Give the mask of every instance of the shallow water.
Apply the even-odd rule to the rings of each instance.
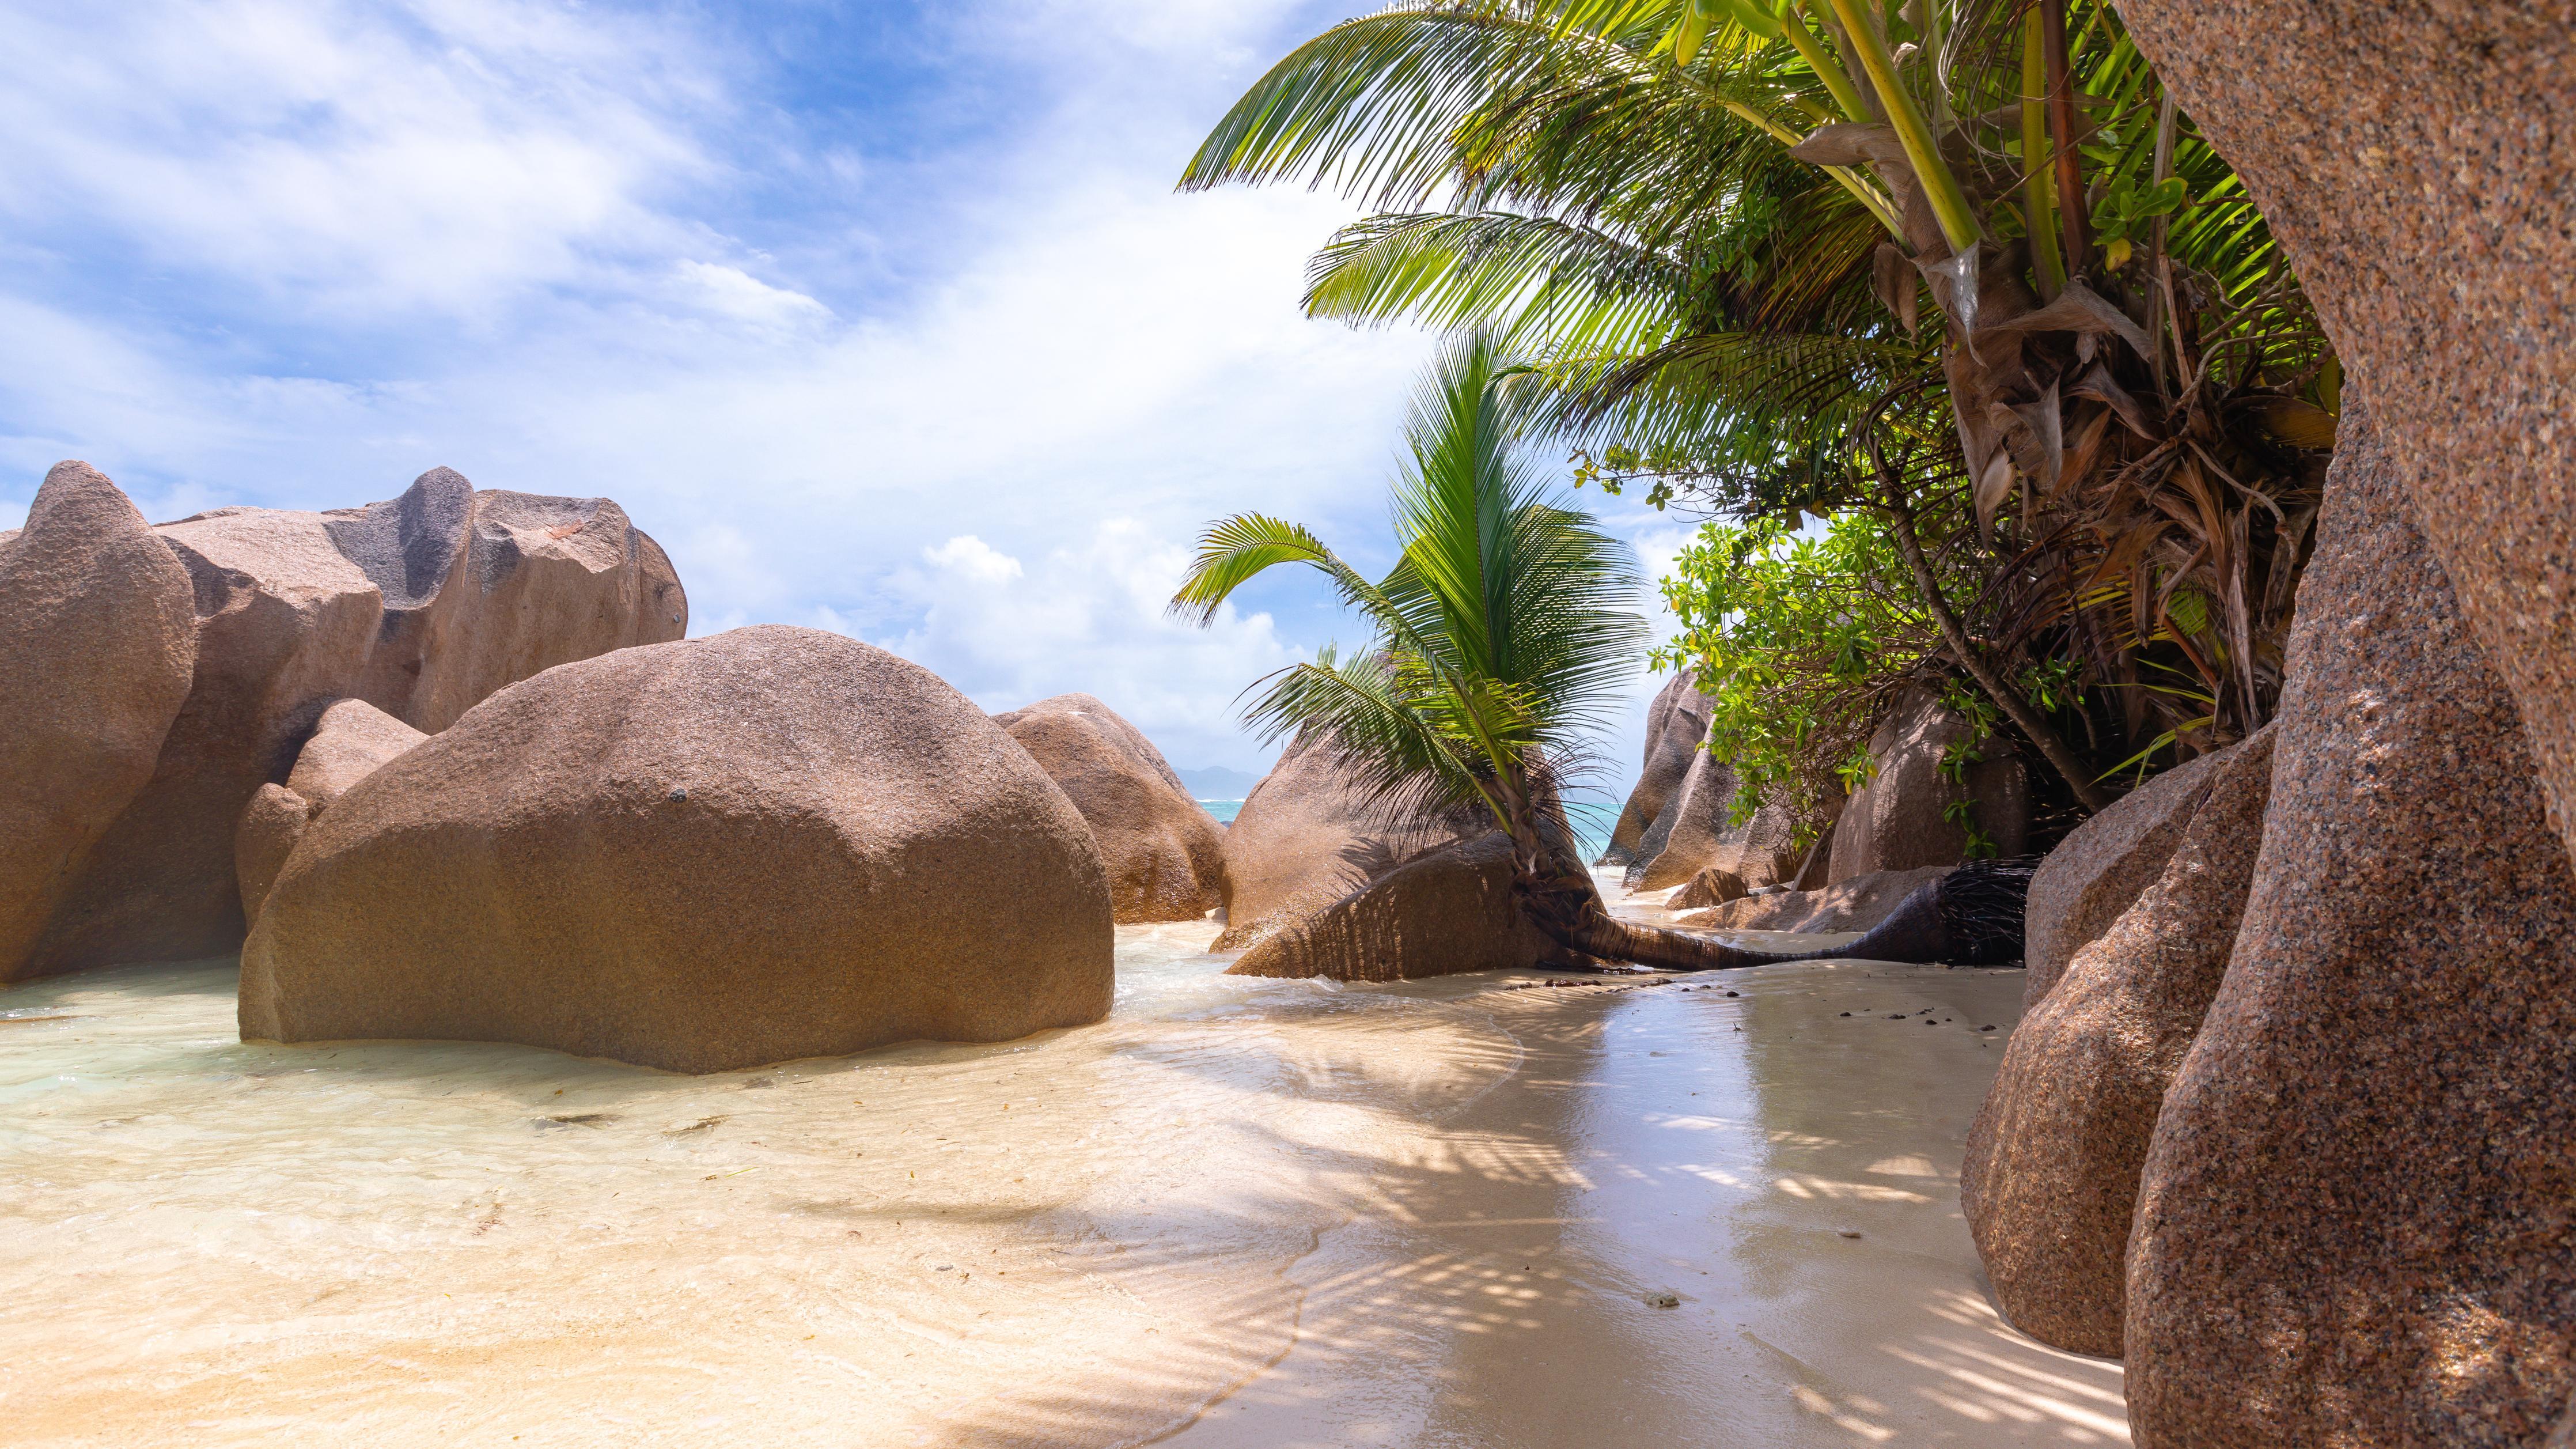
[[[1718,986],[1516,988],[1506,975],[1364,989],[1226,977],[1197,924],[1121,929],[1118,998],[1108,1024],[996,1047],[915,1046],[696,1079],[490,1044],[243,1045],[235,1037],[230,963],[119,969],[0,991],[0,1419],[10,1444],[272,1444],[296,1434],[367,1445],[478,1444],[1424,1444],[2107,1442],[2117,1439],[2117,1370],[2036,1348],[1993,1321],[1955,1213],[1956,1142],[2000,1044],[1965,1025],[1834,1018],[1835,1001],[1873,996],[1958,1014],[2010,1009],[2016,974],[1832,965],[1745,972]]]
[[[1284,1347],[1297,1291],[1279,1276],[1339,1214],[1339,1182],[1380,1139],[1416,1131],[1508,1072],[1517,1049],[1470,1008],[1221,975],[1196,926],[1122,929],[1120,989],[1110,1024],[998,1047],[916,1046],[714,1077],[680,1077],[519,1047],[462,1044],[246,1045],[235,1038],[230,964],[122,969],[19,987],[0,1001],[0,1297],[1,1418],[11,1443],[269,1444],[286,1423],[331,1423],[342,1443],[490,1443],[539,1429],[550,1444],[686,1443],[721,1429],[779,1444],[1124,1441],[1155,1433]]]

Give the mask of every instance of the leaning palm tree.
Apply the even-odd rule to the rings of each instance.
[[[1296,732],[1331,738],[1374,805],[1393,816],[1467,810],[1488,814],[1514,845],[1516,903],[1557,944],[1591,956],[1677,969],[1732,968],[1777,958],[1612,918],[1582,865],[1557,803],[1559,785],[1643,653],[1649,628],[1631,605],[1643,586],[1631,553],[1584,514],[1562,506],[1521,452],[1495,384],[1517,369],[1491,334],[1474,330],[1454,337],[1416,394],[1407,428],[1407,451],[1391,500],[1402,556],[1384,580],[1368,580],[1303,526],[1252,513],[1210,526],[1172,610],[1205,624],[1239,587],[1276,564],[1302,564],[1320,571],[1377,634],[1369,647],[1346,655],[1329,649],[1262,682],[1246,720],[1271,741]]]

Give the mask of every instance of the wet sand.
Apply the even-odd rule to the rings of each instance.
[[[1366,989],[1226,978],[1197,926],[1121,930],[1121,1002],[1110,1024],[993,1048],[921,1046],[698,1079],[514,1048],[444,1043],[270,1048],[233,1041],[229,964],[125,969],[0,992],[0,1418],[13,1445],[263,1445],[324,1430],[332,1442],[614,1445],[1733,1445],[2123,1443],[2117,1368],[2038,1347],[1994,1320],[1954,1201],[1958,1145],[2011,1025],[2019,973],[1818,962],[1644,987],[1597,979],[1554,989],[1492,975]]]

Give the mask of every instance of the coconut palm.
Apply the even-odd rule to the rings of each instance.
[[[2338,398],[2335,364],[2265,225],[2227,165],[2175,108],[2105,0],[1421,0],[1338,25],[1279,61],[1218,124],[1184,175],[1184,187],[1306,179],[1375,208],[1315,257],[1308,310],[1353,322],[1505,327],[1532,366],[1507,389],[1551,435],[1620,473],[1740,517],[1873,511],[1907,537],[1906,568],[1954,658],[2089,806],[2096,770],[2156,733],[2204,748],[2258,727],[2278,692],[2288,618]],[[2073,715],[2036,708],[2017,676],[2064,663],[2104,689]],[[1978,575],[1974,596],[1945,598],[1937,577]]]
[[[1391,500],[1401,557],[1384,579],[1369,580],[1303,526],[1253,513],[1211,525],[1172,609],[1203,624],[1245,583],[1277,564],[1301,564],[1319,571],[1376,632],[1368,647],[1345,654],[1329,649],[1262,682],[1246,720],[1272,741],[1292,733],[1330,738],[1371,802],[1394,817],[1464,809],[1485,813],[1513,842],[1517,903],[1558,944],[1592,956],[1680,969],[1738,966],[1769,959],[1684,933],[1644,928],[1608,915],[1566,829],[1556,792],[1634,671],[1649,631],[1633,606],[1642,585],[1631,551],[1558,499],[1517,446],[1517,431],[1496,393],[1515,366],[1492,335],[1474,330],[1454,337],[1416,392],[1406,430],[1407,449]]]

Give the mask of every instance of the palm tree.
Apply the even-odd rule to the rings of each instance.
[[[1401,558],[1384,580],[1369,581],[1305,527],[1254,513],[1211,525],[1171,608],[1204,625],[1239,587],[1276,564],[1314,567],[1376,631],[1370,647],[1345,655],[1329,649],[1264,681],[1246,717],[1268,740],[1299,732],[1331,738],[1372,802],[1392,815],[1472,808],[1488,814],[1514,845],[1515,898],[1536,927],[1562,946],[1593,956],[1680,969],[1744,966],[1771,959],[1680,932],[1649,929],[1610,917],[1582,864],[1556,802],[1560,783],[1644,650],[1648,624],[1630,607],[1642,584],[1631,553],[1584,514],[1562,506],[1516,446],[1516,430],[1496,392],[1516,367],[1490,333],[1457,333],[1417,391],[1407,426],[1408,455],[1391,491]]]
[[[1308,310],[1360,325],[1499,326],[1532,366],[1506,390],[1539,428],[1623,473],[1737,517],[1872,512],[1910,538],[1903,575],[1941,625],[1948,653],[2090,807],[2097,770],[2164,726],[2148,754],[2183,736],[2202,748],[2251,731],[2269,714],[2339,390],[2335,361],[2263,219],[2226,163],[2177,109],[2105,0],[1413,0],[1336,26],[1279,61],[1214,128],[1182,178],[1184,188],[1301,180],[1359,199],[1377,213],[1344,230],[1313,259]],[[2106,688],[2075,711],[2037,708],[2019,676],[2059,664]],[[1937,579],[1974,574],[1971,595],[1946,599]]]

